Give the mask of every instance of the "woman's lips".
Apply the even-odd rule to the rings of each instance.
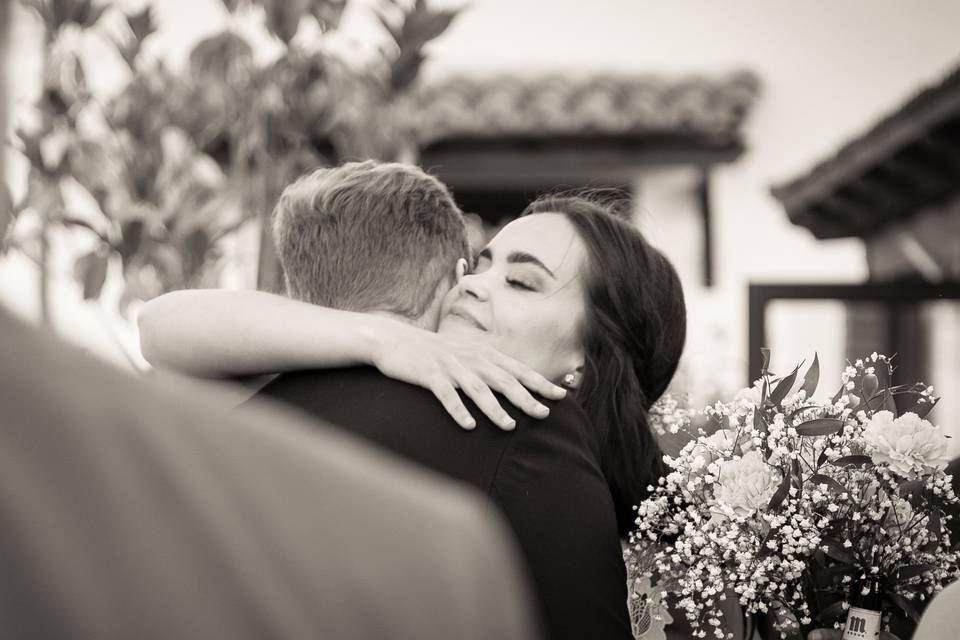
[[[449,311],[449,315],[452,315],[462,319],[468,322],[477,328],[483,331],[487,330],[485,326],[481,323],[471,314],[463,308],[454,307]]]

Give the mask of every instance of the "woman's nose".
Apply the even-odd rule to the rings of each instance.
[[[489,295],[487,288],[483,281],[484,279],[482,274],[467,274],[462,277],[458,285],[462,293],[483,301],[487,300]]]

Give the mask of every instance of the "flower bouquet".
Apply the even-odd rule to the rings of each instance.
[[[762,378],[727,403],[718,403],[698,413],[676,409],[671,416],[657,416],[668,431],[688,430],[692,438],[675,457],[665,456],[668,472],[637,510],[637,525],[625,554],[634,574],[646,574],[686,617],[698,637],[731,638],[720,610],[728,598],[736,598],[748,620],[775,637],[804,637],[813,628],[843,625],[850,605],[869,595],[888,623],[891,616],[916,619],[923,602],[960,575],[959,559],[944,527],[946,506],[957,502],[946,473],[947,435],[924,418],[937,401],[932,389],[921,384],[891,386],[891,360],[876,353],[845,368],[840,389],[830,400],[814,399],[820,373],[817,357],[801,377],[800,366],[779,379],[766,370],[770,352],[765,352]]]

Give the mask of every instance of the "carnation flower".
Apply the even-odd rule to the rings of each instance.
[[[716,486],[715,498],[720,503],[728,507],[738,516],[748,516],[760,509],[766,507],[780,482],[779,473],[766,464],[758,451],[750,451],[741,457],[725,461],[720,466],[719,479]]]
[[[903,476],[907,476],[936,469],[943,469],[949,461],[947,454],[947,439],[940,427],[920,418],[917,414],[908,412],[896,419],[890,411],[883,410],[873,414],[863,433],[863,440],[871,452],[871,459],[878,464],[886,464],[895,472]]]

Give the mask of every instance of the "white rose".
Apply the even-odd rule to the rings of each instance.
[[[872,416],[863,433],[864,442],[870,450],[872,460],[878,464],[885,463],[894,471],[903,476],[909,476],[915,473],[944,468],[949,461],[947,454],[947,439],[940,427],[920,418],[917,414],[909,412],[895,419],[890,411],[879,411]]]
[[[748,516],[760,509],[766,508],[781,481],[779,474],[765,462],[758,451],[750,451],[740,458],[736,458],[722,462],[720,466],[719,479],[716,485],[715,498],[718,502],[728,507],[738,516]]]

